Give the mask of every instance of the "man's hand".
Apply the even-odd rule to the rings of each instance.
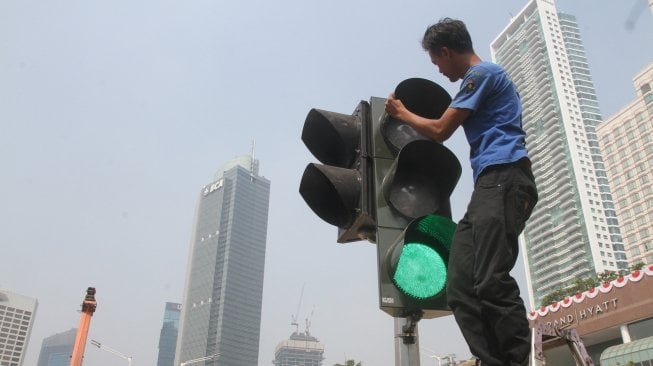
[[[394,93],[391,93],[388,97],[385,103],[385,110],[390,116],[403,122],[407,122],[412,114],[404,105],[399,99],[396,99]]]
[[[389,95],[385,103],[385,110],[388,115],[407,124],[423,135],[436,141],[441,143],[448,139],[454,132],[467,118],[471,113],[472,110],[448,107],[439,119],[429,119],[415,114],[407,109],[400,99],[396,99],[394,93]]]

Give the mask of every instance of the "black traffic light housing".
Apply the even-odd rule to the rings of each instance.
[[[425,318],[432,318],[451,314],[446,302],[445,284],[447,260],[455,225],[451,220],[451,210],[449,198],[457,183],[461,173],[460,163],[453,153],[443,145],[421,135],[409,126],[388,116],[384,110],[384,99],[372,97],[371,101],[374,186],[375,190],[374,209],[377,228],[376,242],[378,251],[379,303],[382,310],[395,317],[410,317],[420,314]],[[417,114],[429,118],[439,118],[449,106],[451,99],[447,92],[437,84],[424,79],[406,79],[395,88],[395,97],[401,100],[408,109]],[[405,262],[417,243],[420,254],[415,258],[429,257],[433,260],[424,264],[430,278],[416,268],[405,271]],[[413,291],[407,282],[414,281],[417,286],[428,285],[430,290],[423,293]],[[400,277],[408,272],[409,277]],[[430,286],[434,282],[438,282],[437,286]]]
[[[375,241],[376,228],[372,212],[372,189],[370,180],[372,167],[369,156],[369,103],[361,101],[351,115],[315,109],[311,109],[306,118],[301,137],[307,147],[322,164],[309,163],[304,171],[300,185],[299,192],[311,209],[322,219],[338,228],[337,242],[344,243],[362,240]]]
[[[303,174],[299,191],[310,208],[322,219],[338,228],[337,242],[342,243],[364,240],[377,244],[380,308],[392,316],[415,319],[436,317],[450,314],[446,301],[445,287],[448,256],[455,225],[451,220],[450,196],[461,174],[460,163],[452,152],[442,145],[419,134],[410,126],[387,115],[384,108],[385,99],[372,97],[369,102],[361,101],[351,115],[315,109],[309,110],[302,132],[302,140],[311,152],[323,164],[309,163]],[[395,95],[410,110],[419,115],[430,118],[439,118],[449,106],[451,99],[447,92],[437,84],[424,79],[406,79],[395,88]]]

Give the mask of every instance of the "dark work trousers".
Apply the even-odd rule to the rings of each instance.
[[[491,166],[483,171],[477,180],[466,214],[458,224],[453,241],[448,266],[447,298],[450,307],[472,354],[481,360],[481,366],[528,365],[529,360],[531,335],[524,304],[516,281],[510,274],[518,256],[518,238],[537,201],[537,192],[529,161],[523,159],[514,163]]]

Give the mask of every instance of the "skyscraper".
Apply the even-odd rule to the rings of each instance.
[[[653,264],[653,69],[652,63],[635,76],[634,81],[637,97],[614,115],[598,126],[597,130],[612,190],[630,265],[640,263]]]
[[[0,290],[0,366],[22,366],[24,361],[35,314],[38,303],[36,299],[25,296],[5,290]]]
[[[270,181],[258,174],[258,162],[252,155],[234,159],[226,163],[217,173],[213,181],[200,190],[192,234],[175,360],[175,364],[208,356],[219,354],[219,361],[213,360],[198,365],[240,366],[258,364],[259,341],[269,198]]]
[[[504,67],[516,85],[523,102],[523,122],[527,135],[527,143],[539,192],[539,201],[522,235],[531,302],[535,307],[543,297],[557,289],[571,285],[578,279],[595,277],[597,273],[627,269],[628,265],[596,133],[596,126],[602,120],[578,26],[574,16],[557,12],[554,0],[531,0],[510,22],[491,44],[492,59]]]
[[[181,304],[177,303],[167,302],[165,306],[162,329],[161,329],[159,341],[159,351],[158,355],[157,366],[173,366],[174,364],[176,343],[178,336],[179,321],[181,306]]]
[[[77,332],[76,327],[65,332],[59,333],[46,338],[43,340],[38,361],[37,366],[66,366],[70,365],[70,360]]]

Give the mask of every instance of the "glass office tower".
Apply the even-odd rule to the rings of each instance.
[[[491,44],[492,59],[505,68],[517,87],[523,103],[523,124],[527,134],[527,143],[539,192],[540,198],[522,236],[531,302],[536,308],[543,297],[557,289],[573,284],[577,279],[596,277],[597,273],[627,269],[628,265],[596,133],[596,127],[601,120],[600,112],[578,26],[573,16],[557,12],[554,0],[531,0],[510,22]]]
[[[77,332],[77,328],[73,328],[65,332],[59,333],[46,338],[43,340],[38,361],[37,366],[66,366],[70,365],[71,356]]]
[[[258,174],[258,162],[251,154],[229,161],[218,172],[213,181],[201,189],[197,205],[189,255],[176,352],[175,365],[213,355],[220,355],[210,360],[193,364],[201,365],[241,366],[258,364],[259,341],[270,186],[270,181]]]
[[[178,336],[179,321],[181,306],[181,304],[177,303],[167,302],[165,306],[162,329],[161,329],[159,341],[159,351],[158,355],[157,366],[174,366],[176,343]]]

